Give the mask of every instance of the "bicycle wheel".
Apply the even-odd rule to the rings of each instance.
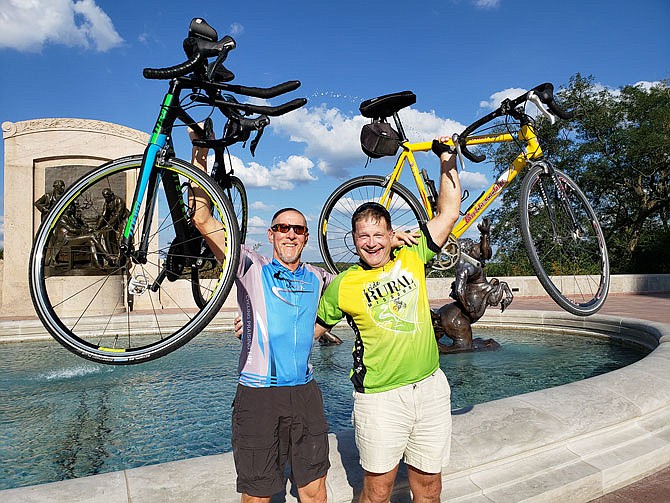
[[[103,189],[109,189],[125,203],[133,194],[140,171],[142,156],[132,156],[109,162],[82,177],[69,188],[40,226],[31,251],[29,270],[30,291],[37,314],[51,335],[66,348],[79,356],[102,363],[119,364],[139,363],[160,357],[180,347],[204,329],[219,311],[232,287],[239,259],[239,241],[237,223],[230,203],[216,184],[205,174],[188,163],[174,158],[160,168],[161,178],[171,183],[157,183],[156,200],[152,213],[147,261],[119,258],[119,236],[124,224],[114,228],[98,228],[104,202],[101,196]],[[211,201],[214,216],[222,223],[225,235],[226,261],[212,270],[207,282],[209,293],[203,306],[197,306],[192,298],[190,285],[191,265],[198,258],[184,255],[195,239],[199,243],[202,239],[188,219],[190,184],[200,185]],[[177,202],[170,209],[164,186],[174,189]],[[174,228],[184,222],[190,230],[185,237]],[[141,210],[136,228],[141,230],[145,212]],[[177,214],[183,215],[182,222],[174,222]],[[140,239],[138,229],[134,240]],[[174,211],[178,205],[182,211]]]
[[[594,314],[601,308],[607,296],[609,285],[609,261],[604,237],[598,220],[586,197],[572,179],[560,171],[555,170],[556,184],[552,175],[546,174],[543,166],[534,166],[524,177],[519,198],[520,223],[523,241],[532,266],[540,282],[548,293],[562,308],[571,313],[583,316]]]
[[[332,273],[337,273],[358,262],[358,256],[354,244],[351,228],[351,217],[358,206],[363,203],[373,201],[378,202],[381,198],[385,189],[385,179],[380,176],[361,176],[349,180],[336,189],[327,200],[319,217],[318,226],[319,231],[318,236],[321,253],[327,267]],[[391,218],[393,228],[397,230],[418,230],[419,224],[427,222],[427,215],[425,210],[414,195],[403,185],[396,183],[391,191],[391,200],[388,208]]]

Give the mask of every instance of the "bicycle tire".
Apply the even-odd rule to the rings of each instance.
[[[111,161],[83,176],[68,189],[43,221],[37,233],[31,252],[29,266],[30,292],[36,312],[47,330],[60,344],[78,356],[97,362],[111,364],[131,364],[149,361],[167,354],[183,345],[204,329],[219,311],[232,287],[239,262],[239,239],[237,223],[231,205],[219,187],[202,171],[182,160],[172,159],[159,168],[163,177],[177,175],[182,199],[177,203],[187,205],[190,183],[197,183],[211,200],[215,215],[222,223],[227,234],[227,258],[211,281],[211,294],[202,308],[190,303],[189,270],[174,271],[167,275],[156,291],[150,290],[164,265],[174,258],[169,252],[180,249],[166,200],[162,182],[157,185],[157,202],[152,213],[150,243],[146,263],[119,258],[119,254],[109,249],[115,238],[118,247],[118,232],[113,235],[104,246],[94,230],[89,229],[88,242],[67,229],[67,216],[81,212],[82,223],[96,214],[102,188],[110,188],[117,194],[132,194],[142,164],[142,156],[131,156]],[[136,228],[141,229],[145,213],[141,210]]]
[[[338,187],[329,197],[325,203],[318,221],[318,239],[321,253],[327,268],[333,273],[338,273],[359,261],[351,234],[351,217],[356,208],[362,203],[373,201],[378,202],[385,189],[385,177],[373,175],[367,175],[350,179]],[[406,187],[399,183],[395,183],[391,192],[391,201],[389,209],[393,228],[397,230],[415,230],[419,228],[420,223],[425,223],[428,219],[426,211],[418,200]]]
[[[519,198],[520,224],[523,242],[532,266],[541,284],[554,301],[565,310],[575,315],[586,316],[596,313],[606,301],[610,281],[608,253],[602,229],[592,208],[583,192],[569,176],[558,170],[553,170],[579,225],[580,231],[574,231],[574,226],[552,177],[546,173],[543,166],[538,165],[531,168],[524,177]],[[554,225],[551,225],[550,212],[554,215]]]
[[[240,242],[244,243],[246,238],[248,219],[248,203],[246,190],[242,181],[237,176],[230,176],[231,187],[223,189],[224,193],[228,198],[232,205],[237,218],[240,235]]]

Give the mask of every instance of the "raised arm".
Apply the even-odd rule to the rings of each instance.
[[[436,215],[426,224],[434,243],[441,247],[445,244],[455,224],[458,220],[461,200],[461,188],[457,170],[456,157],[447,146],[441,143],[434,142],[433,152],[439,155],[440,163],[440,173],[438,198],[436,204]],[[446,142],[450,137],[437,137],[438,142]]]
[[[193,185],[193,195],[190,199],[189,203],[193,212],[192,221],[197,229],[205,239],[208,245],[218,260],[223,262],[224,256],[226,234],[221,223],[212,216],[209,199],[199,186]],[[208,152],[208,148],[199,147],[193,146],[192,155],[192,164],[206,172],[206,164]],[[195,132],[189,129],[189,136],[193,139],[198,138]]]

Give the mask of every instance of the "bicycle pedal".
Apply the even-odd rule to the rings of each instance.
[[[148,281],[146,277],[142,275],[137,275],[129,280],[128,285],[128,293],[131,295],[141,295],[145,293],[149,286]]]

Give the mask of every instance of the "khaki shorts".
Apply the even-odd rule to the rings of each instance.
[[[426,473],[439,473],[448,462],[450,451],[451,425],[450,398],[450,389],[446,376],[439,368],[434,374],[419,382],[384,392],[378,393],[354,393],[354,406],[353,419],[355,430],[355,437],[360,457],[360,463],[364,470],[373,473],[385,473],[393,469],[402,458],[406,464]]]

